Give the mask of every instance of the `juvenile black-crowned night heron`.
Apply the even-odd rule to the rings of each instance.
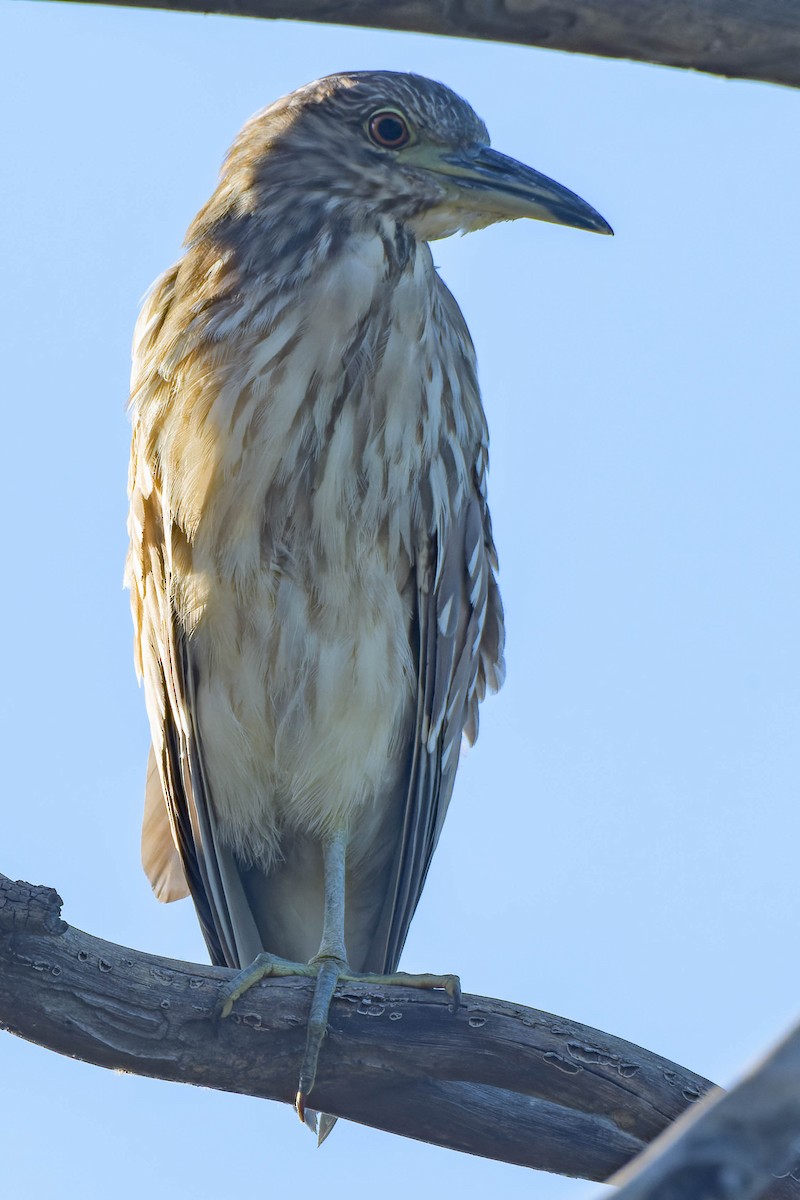
[[[145,806],[142,859],[157,896],[166,901],[191,893],[213,962],[243,969],[221,996],[221,1016],[250,984],[268,973],[317,975],[296,1106],[303,1115],[337,978],[366,972],[458,993],[457,977],[394,975],[453,790],[462,737],[476,739],[479,700],[503,681],[503,622],[486,494],[487,434],[471,340],[458,307],[434,268],[427,241],[524,216],[610,234],[600,214],[558,184],[490,148],[486,127],[463,100],[439,83],[406,73],[352,72],[321,79],[280,100],[247,122],[227,157],[217,189],[189,228],[184,257],[157,281],[143,308],[134,343],[128,578],[153,743]]]

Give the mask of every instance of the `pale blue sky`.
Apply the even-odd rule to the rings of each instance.
[[[209,193],[226,146],[251,112],[312,77],[345,68],[409,69],[441,79],[466,96],[489,125],[495,145],[563,182],[597,207],[618,231],[615,240],[523,222],[438,244],[434,254],[474,333],[492,436],[490,491],[509,627],[507,688],[483,708],[482,737],[466,763],[403,962],[410,969],[459,970],[465,988],[541,1007],[627,1037],[724,1084],[794,1017],[798,1000],[800,681],[798,514],[798,126],[800,95],[789,90],[521,48],[329,27],[21,2],[0,6],[2,438],[4,684],[1,703],[6,782],[2,871],[60,889],[68,921],[115,941],[181,958],[205,957],[190,906],[156,906],[138,864],[138,836],[147,735],[143,702],[133,676],[128,598],[122,591],[128,429],[125,410],[131,332],[142,293],[177,254],[187,222]],[[228,1199],[245,1187],[265,1194],[360,1191],[396,1200],[414,1191],[585,1200],[603,1189],[441,1151],[344,1124],[319,1153],[288,1108],[99,1071],[2,1036],[0,1183],[10,1196]]]

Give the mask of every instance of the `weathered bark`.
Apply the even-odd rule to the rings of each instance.
[[[491,0],[101,0],[130,6],[362,26],[500,41],[687,68],[720,75],[800,86],[800,7],[795,0]]]
[[[776,1172],[797,1172],[797,1155],[800,1148],[800,1030],[799,1026],[730,1092],[707,1095],[692,1111],[686,1113],[613,1182],[623,1184],[617,1200],[755,1200],[766,1193],[766,1187]]]
[[[560,1017],[497,1000],[467,994],[459,1012],[453,1015],[441,993],[348,984],[337,991],[312,1100],[319,1109],[371,1126],[483,1156],[558,1173],[601,1180],[618,1170],[712,1085],[692,1072],[617,1038]],[[211,1017],[219,985],[229,971],[159,958],[101,941],[66,925],[60,918],[60,898],[51,890],[0,878],[0,1026],[43,1046],[105,1067],[293,1103],[311,989],[308,980],[266,980],[240,1000],[229,1020],[216,1024]],[[775,1183],[768,1195],[775,1200],[800,1200],[800,1184],[788,1180]]]

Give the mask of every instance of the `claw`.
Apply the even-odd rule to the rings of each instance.
[[[219,997],[216,1004],[213,1015],[213,1020],[224,1020],[229,1016],[232,1010],[234,1002],[233,998],[229,997]]]
[[[318,1114],[314,1109],[306,1107],[307,1094],[298,1089],[295,1100],[295,1109],[306,1128],[308,1128],[312,1134],[317,1135],[318,1127]]]
[[[444,990],[451,998],[451,1009],[453,1013],[457,1012],[461,1004],[461,988],[459,976],[456,975],[444,976],[446,981]]]

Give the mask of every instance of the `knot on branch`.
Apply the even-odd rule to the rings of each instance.
[[[0,874],[0,933],[11,933],[18,931],[55,936],[63,934],[70,926],[61,918],[62,897],[53,889],[43,885],[33,885],[23,881],[14,881]]]

